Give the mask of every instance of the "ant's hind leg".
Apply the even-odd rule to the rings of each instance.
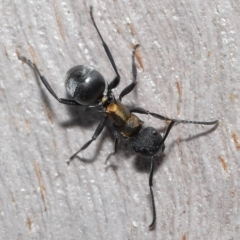
[[[112,80],[108,86],[108,90],[110,90],[114,88],[119,84],[120,80],[120,76],[117,69],[115,62],[111,53],[105,41],[104,41],[102,36],[95,22],[93,15],[93,8],[91,5],[90,10],[90,15],[94,26],[102,42],[102,44],[109,60],[117,76]]]
[[[103,118],[100,122],[92,137],[92,139],[85,143],[75,154],[71,156],[69,160],[68,159],[67,164],[71,164],[70,163],[77,155],[77,154],[87,148],[93,141],[97,139],[98,135],[99,136],[106,124],[107,118],[108,118],[107,116]]]
[[[132,53],[132,70],[133,78],[133,82],[127,86],[127,87],[123,89],[119,96],[119,100],[121,101],[123,97],[131,92],[134,88],[137,83],[137,70],[135,62],[135,56],[136,50],[140,45],[138,44],[134,46],[134,49]]]
[[[44,85],[54,98],[58,101],[63,104],[72,105],[78,105],[83,106],[74,100],[59,98],[58,97],[50,85],[47,80],[40,72],[36,65],[28,59],[24,57],[20,56],[18,56],[19,59],[27,64],[34,70],[37,75],[41,80]]]

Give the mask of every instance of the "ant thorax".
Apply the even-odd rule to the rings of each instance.
[[[120,133],[126,138],[134,136],[134,135],[140,131],[143,122],[135,115],[131,113],[127,107],[123,105],[120,101],[116,100],[112,102],[111,102],[106,108],[105,112],[108,116],[114,123],[117,127]]]

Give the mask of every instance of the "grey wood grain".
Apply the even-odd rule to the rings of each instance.
[[[9,1],[1,1],[0,27],[0,99],[1,103],[0,134],[0,162],[0,235],[2,239],[151,239],[240,239],[239,226],[240,221],[239,196],[240,110],[239,106],[240,50],[240,6],[238,1],[153,1],[63,1]],[[131,55],[133,44],[140,43],[137,59],[138,71],[138,83],[135,90],[123,99],[128,106],[139,106],[166,116],[205,121],[219,119],[219,127],[177,124],[167,138],[164,156],[158,162],[154,176],[154,189],[157,212],[157,223],[154,231],[147,231],[152,217],[148,183],[149,160],[138,157],[132,152],[130,143],[122,139],[118,153],[110,159],[110,168],[104,164],[106,157],[113,149],[113,139],[110,125],[93,144],[80,155],[86,162],[76,160],[67,167],[66,160],[91,137],[101,117],[96,111],[61,105],[49,94],[30,68],[19,60],[16,55],[20,54],[35,62],[60,97],[65,97],[64,76],[70,67],[80,64],[93,66],[103,74],[108,82],[115,77],[89,16],[89,5],[94,6],[94,16],[102,34],[112,52],[121,76],[121,82],[115,92],[116,96],[132,80],[131,69]],[[146,125],[154,126],[163,132],[167,123],[145,116],[141,116]]]

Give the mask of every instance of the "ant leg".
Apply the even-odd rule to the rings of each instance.
[[[67,162],[67,164],[71,164],[69,163],[75,158],[78,153],[86,149],[93,141],[97,139],[98,135],[99,136],[106,124],[106,123],[108,116],[105,116],[100,122],[92,137],[92,139],[87,142],[74,154],[73,154]]]
[[[131,92],[134,88],[137,83],[137,70],[135,62],[135,54],[136,50],[140,45],[138,44],[134,46],[134,49],[132,53],[132,70],[133,78],[133,82],[127,86],[127,87],[123,89],[119,96],[119,100],[121,101],[123,97]]]
[[[108,86],[108,90],[110,90],[114,88],[119,84],[120,80],[120,76],[118,72],[117,68],[111,53],[107,45],[103,39],[103,38],[95,22],[93,15],[93,8],[91,5],[90,10],[90,15],[93,22],[93,24],[102,42],[102,44],[109,60],[117,76],[112,80]]]
[[[158,114],[150,112],[149,111],[144,109],[140,107],[137,107],[130,109],[130,113],[131,112],[142,114],[146,114],[146,115],[148,114],[156,118],[163,120],[171,121],[172,119],[174,122],[181,123],[185,123],[198,124],[209,125],[213,125],[218,123],[218,120],[211,121],[207,122],[201,121],[194,121],[188,120],[174,119],[168,118]]]
[[[41,74],[39,70],[35,64],[28,59],[24,57],[20,56],[19,57],[20,61],[21,60],[30,66],[35,72],[47,89],[52,95],[56,100],[63,104],[72,105],[78,105],[83,106],[74,100],[59,98],[58,97],[52,88],[49,84],[46,78],[42,75]]]
[[[149,224],[149,229],[151,230],[155,227],[156,219],[156,212],[155,203],[154,196],[152,188],[153,184],[152,181],[153,183],[153,179],[154,163],[154,156],[152,156],[151,159],[150,176],[149,174],[149,185],[151,197],[152,207],[153,215],[153,219],[150,225]]]
[[[175,122],[173,119],[168,126],[166,131],[159,145],[161,146],[163,144],[167,137],[171,129]]]
[[[114,124],[114,134],[113,132],[115,140],[114,145],[114,151],[108,155],[108,156],[107,158],[105,162],[106,164],[111,156],[116,154],[117,150],[118,143],[119,139],[119,133],[116,127],[115,126]]]

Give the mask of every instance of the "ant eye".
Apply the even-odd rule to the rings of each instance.
[[[152,134],[155,135],[157,135],[157,131],[154,129],[153,131],[152,129]]]

